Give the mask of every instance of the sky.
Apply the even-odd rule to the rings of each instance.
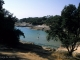
[[[41,17],[49,15],[54,15],[52,16],[56,15],[60,15],[62,10],[63,9],[65,5],[73,4],[77,7],[80,2],[80,0],[4,0],[5,4],[2,6],[15,16],[20,19],[22,18],[35,17]]]

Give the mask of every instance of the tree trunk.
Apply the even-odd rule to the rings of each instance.
[[[68,54],[69,56],[73,56],[73,51],[69,51]]]

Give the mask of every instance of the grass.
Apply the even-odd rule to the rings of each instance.
[[[29,60],[35,59],[38,60],[80,60],[80,53],[74,54],[73,53],[73,57],[69,57],[67,53],[69,52],[65,51],[54,51],[52,52],[46,51],[43,49],[42,48],[42,47],[37,45],[31,44],[20,44],[18,48],[16,49],[10,49],[12,50],[6,49],[8,50],[5,49],[4,51],[4,48],[1,53],[1,49],[0,52],[0,60],[20,60],[21,58],[26,56],[27,58],[22,60],[26,60],[26,59]],[[1,58],[1,56],[4,57],[16,57],[14,58]],[[5,53],[6,52],[7,52],[11,54],[11,55]],[[45,52],[50,52],[48,53],[43,53]],[[4,54],[2,53],[3,52],[4,52]],[[15,54],[14,55],[14,53],[15,53]]]
[[[68,52],[66,51],[57,51],[53,53],[52,52],[51,56],[47,57],[50,59],[48,60],[80,60],[80,54],[77,54],[72,57],[68,56]]]

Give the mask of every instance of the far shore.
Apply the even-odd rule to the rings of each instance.
[[[40,25],[32,26],[31,29],[42,30],[50,30],[49,26],[48,26],[44,24],[42,25]]]
[[[31,25],[33,24],[22,22],[24,23],[16,23],[15,26],[20,27],[30,27],[31,29],[40,30],[50,30],[49,26],[45,25],[47,24],[39,25]]]

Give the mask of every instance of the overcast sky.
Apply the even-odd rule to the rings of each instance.
[[[40,17],[50,15],[54,15],[52,16],[56,15],[60,15],[62,10],[63,9],[65,5],[72,4],[76,5],[77,7],[80,2],[80,0],[4,0],[5,3],[3,7],[9,11],[9,12],[13,13],[16,17],[20,19],[21,18],[34,17]]]

